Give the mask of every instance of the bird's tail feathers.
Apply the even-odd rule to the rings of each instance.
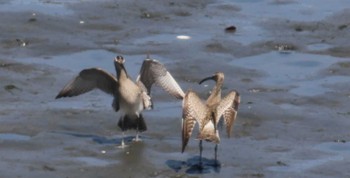
[[[122,117],[121,118],[118,123],[118,125],[121,129],[123,131],[129,130],[131,129],[136,130],[140,132],[146,131],[147,129],[147,128],[146,124],[142,115],[140,114],[138,118],[135,114],[135,116],[132,116],[126,115]]]

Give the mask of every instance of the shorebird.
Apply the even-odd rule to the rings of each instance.
[[[228,137],[231,137],[232,127],[237,115],[238,108],[240,101],[240,96],[238,92],[234,90],[230,91],[222,100],[221,97],[221,88],[223,84],[224,79],[224,75],[222,72],[218,72],[213,75],[209,77],[203,79],[198,83],[201,84],[208,80],[214,80],[216,84],[211,91],[211,93],[205,103],[204,103],[196,93],[190,90],[186,94],[183,100],[183,111],[182,140],[182,152],[184,152],[196,123],[197,122],[199,126],[199,133],[197,139],[199,140],[200,158],[200,165],[202,161],[202,141],[213,142],[215,143],[215,164],[217,161],[217,151],[218,145],[220,141],[219,132],[217,128],[220,120],[223,117]]]
[[[240,96],[238,92],[234,90],[231,91],[221,100],[221,89],[224,79],[224,75],[222,72],[218,72],[213,75],[205,78],[198,83],[201,84],[208,80],[214,80],[216,84],[211,91],[211,93],[206,102],[203,102],[197,94],[190,89],[185,94],[183,91],[174,79],[168,80],[170,77],[162,77],[162,80],[155,80],[147,82],[147,87],[149,91],[153,83],[155,83],[165,89],[169,94],[174,96],[179,99],[182,99],[182,152],[184,152],[196,123],[199,125],[199,133],[197,139],[199,140],[200,158],[200,165],[202,161],[202,149],[203,151],[202,142],[203,140],[215,143],[215,162],[217,162],[217,148],[220,141],[219,133],[217,127],[219,122],[222,117],[225,125],[228,138],[231,134],[233,125],[237,115],[238,108],[240,101]],[[161,70],[156,70],[167,74],[169,76],[171,75],[162,64]],[[151,78],[145,75],[144,77]]]
[[[76,77],[63,87],[63,88],[56,97],[56,98],[77,96],[97,88],[108,94],[113,95],[113,101],[112,106],[117,113],[121,109],[122,114],[117,125],[121,128],[123,136],[120,147],[122,148],[126,146],[124,142],[124,131],[131,129],[138,130],[134,141],[139,141],[139,132],[147,131],[147,127],[141,112],[144,110],[153,108],[152,101],[150,95],[150,90],[153,83],[162,84],[165,88],[167,85],[162,83],[165,81],[175,81],[171,75],[164,70],[164,66],[156,60],[150,59],[144,60],[138,76],[134,83],[128,75],[124,65],[125,59],[121,56],[117,56],[114,61],[115,68],[117,73],[117,77],[99,68],[91,68],[82,70]],[[176,90],[176,84],[172,85]]]

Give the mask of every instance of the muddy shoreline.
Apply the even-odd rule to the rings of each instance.
[[[93,1],[35,0],[30,3],[15,0],[0,2],[0,20],[1,24],[0,45],[0,177],[17,177],[214,177],[314,177],[321,178],[350,176],[349,165],[350,149],[349,138],[350,114],[349,41],[350,33],[348,3],[343,1],[329,2],[325,0],[304,2],[290,0],[217,1],[156,1],[152,3],[137,1]],[[173,100],[157,87],[153,93],[155,109],[144,113],[148,128],[142,135],[143,141],[135,143],[131,141],[136,132],[127,132],[129,147],[123,150],[116,148],[122,135],[117,125],[119,114],[112,110],[110,97],[99,91],[94,91],[79,97],[57,100],[53,99],[61,87],[83,68],[100,67],[114,73],[112,59],[117,55],[124,55],[130,75],[135,78],[142,62],[148,53],[165,64],[184,90],[191,89],[198,91],[202,97],[206,97],[212,85],[202,86],[196,84],[200,79],[217,71],[225,72],[224,95],[232,89],[238,90],[242,97],[238,118],[234,128],[233,137],[228,139],[222,131],[218,153],[221,167],[215,169],[211,164],[214,154],[214,144],[204,143],[204,156],[208,165],[202,173],[192,169],[198,155],[198,141],[192,138],[185,153],[181,154],[181,101]],[[234,24],[238,29],[233,33],[228,33],[223,29]],[[190,35],[190,40],[178,40],[177,35]]]

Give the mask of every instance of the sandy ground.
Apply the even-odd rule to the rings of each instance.
[[[0,92],[0,177],[8,178],[31,177],[35,178],[112,177],[269,177],[318,177],[350,177],[350,131],[350,93],[349,12],[350,3],[346,1],[311,0],[307,2],[288,0],[214,1],[185,0],[175,1],[98,1],[35,0],[31,1],[9,0],[0,2]],[[192,88],[205,98],[213,83],[199,87],[197,81],[218,71],[223,71],[225,75],[224,95],[234,88],[241,93],[242,98],[233,138],[228,138],[222,133],[218,152],[221,167],[211,166],[214,155],[214,144],[204,143],[205,168],[201,172],[195,167],[198,157],[198,141],[192,138],[185,153],[181,154],[181,101],[176,101],[156,87],[153,93],[155,109],[144,113],[149,128],[142,135],[143,142],[132,142],[135,132],[127,132],[128,149],[117,149],[122,134],[117,127],[119,115],[112,110],[110,97],[99,91],[94,91],[78,97],[58,100],[54,99],[58,91],[84,67],[101,67],[113,73],[112,59],[117,55],[123,55],[126,59],[126,66],[131,76],[135,77],[146,54],[163,62],[185,90]],[[225,32],[225,28],[234,25],[238,29],[234,32]],[[178,34],[190,36],[188,40],[177,39]]]

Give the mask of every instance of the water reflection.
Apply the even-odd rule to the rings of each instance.
[[[177,172],[178,172],[183,169],[184,169],[187,174],[204,174],[213,173],[211,172],[219,173],[221,168],[221,164],[220,161],[213,159],[202,158],[202,164],[200,164],[200,157],[198,156],[194,156],[196,157],[189,158],[189,159],[185,161],[177,160],[167,160],[166,162],[167,166]]]
[[[122,140],[122,137],[114,138],[109,138],[102,136],[90,134],[75,133],[67,132],[54,132],[57,133],[73,136],[76,137],[85,138],[89,138],[93,141],[99,144],[106,145],[104,144],[109,144],[120,145]],[[131,143],[135,137],[136,136],[125,136],[124,138],[124,142],[127,143]],[[144,137],[139,135],[140,138],[143,139],[144,139]]]

